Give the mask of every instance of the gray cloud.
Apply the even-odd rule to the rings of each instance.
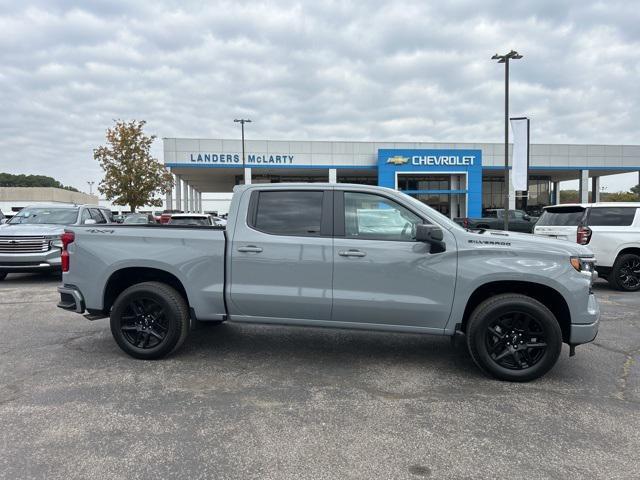
[[[248,133],[252,138],[385,140],[502,141],[503,68],[489,60],[491,54],[516,48],[526,56],[512,67],[512,113],[532,116],[533,142],[639,143],[640,93],[637,80],[640,72],[640,14],[632,2],[535,1],[367,2],[298,2],[108,1],[34,0],[0,3],[0,97],[3,110],[0,119],[0,171],[48,174],[80,188],[102,174],[92,158],[92,149],[104,141],[104,131],[115,118],[148,120],[148,132],[163,136],[229,137],[238,135],[232,118],[246,114],[254,120]],[[609,190],[625,187],[637,180],[628,176]],[[160,156],[160,141],[153,150]]]

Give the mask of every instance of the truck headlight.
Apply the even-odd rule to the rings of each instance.
[[[595,257],[571,257],[570,260],[572,266],[579,272],[586,272],[591,273],[595,271]]]
[[[590,277],[591,283],[593,283],[597,278],[597,271],[595,270],[595,266],[596,262],[594,257],[570,257],[570,262],[574,269],[579,272]]]
[[[52,236],[44,237],[49,241],[51,246],[54,247],[62,249],[63,245],[61,240],[61,236],[57,235],[59,236]]]

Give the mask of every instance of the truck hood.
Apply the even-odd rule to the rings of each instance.
[[[62,235],[64,232],[65,226],[61,225],[41,224],[4,224],[0,226],[0,236],[49,236]]]
[[[518,249],[525,249],[535,251],[553,252],[564,255],[573,256],[594,256],[593,252],[587,247],[570,241],[560,240],[542,236],[516,232],[506,232],[498,230],[485,230],[481,232],[468,232],[471,236],[483,241],[509,243],[511,247]]]

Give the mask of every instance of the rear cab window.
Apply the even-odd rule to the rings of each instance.
[[[312,190],[263,190],[252,193],[248,217],[248,223],[251,228],[268,234],[290,236],[326,236],[331,234],[331,208],[329,204],[332,192],[328,192]]]
[[[579,206],[559,206],[555,207],[550,207],[546,208],[537,222],[536,226],[578,226],[583,224],[585,219],[587,209]]]
[[[588,217],[588,226],[632,226],[637,211],[637,207],[592,207]]]

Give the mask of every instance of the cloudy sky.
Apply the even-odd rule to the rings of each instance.
[[[532,142],[640,144],[640,9],[635,1],[544,0],[516,1],[330,1],[282,2],[158,0],[0,0],[0,172],[46,174],[86,191],[86,180],[99,180],[102,172],[92,157],[92,149],[104,141],[104,131],[116,118],[148,120],[148,132],[161,137],[237,137],[238,131],[232,120],[242,115],[253,119],[249,134],[252,138],[329,140],[502,141],[503,68],[490,60],[491,54],[515,48],[525,57],[512,65],[511,112],[532,117]],[[602,181],[610,192],[637,184],[637,175],[629,174]],[[161,159],[161,140],[157,141],[153,152]]]

